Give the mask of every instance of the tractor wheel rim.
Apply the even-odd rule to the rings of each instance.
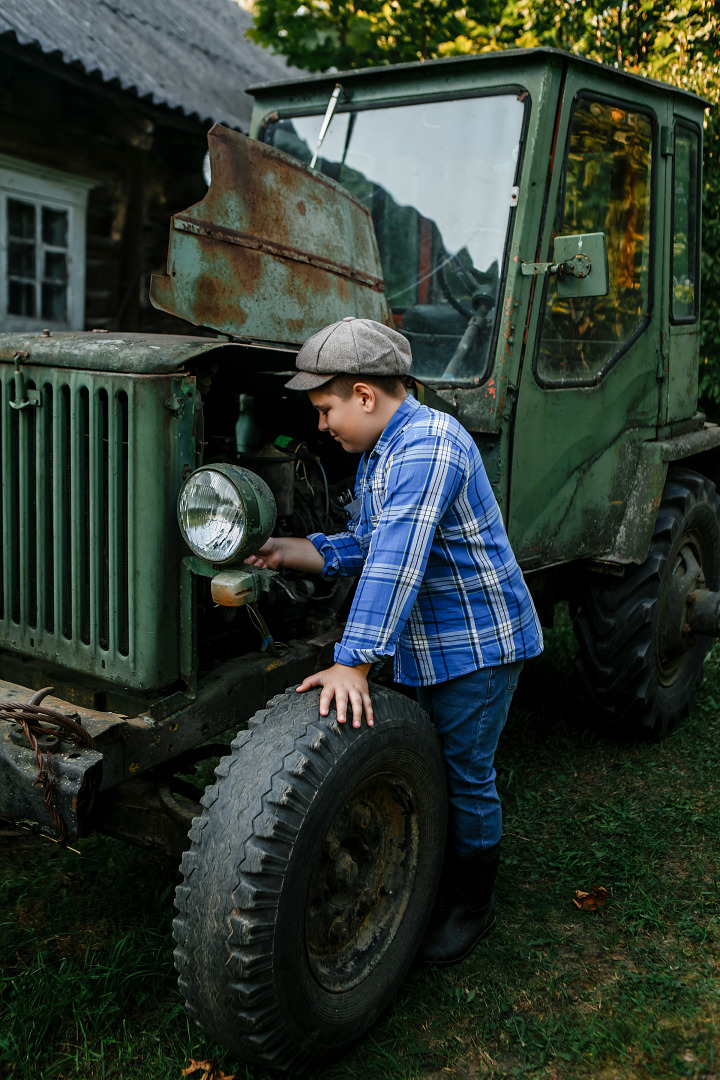
[[[669,629],[658,641],[657,654],[657,665],[659,681],[664,686],[671,686],[681,676],[687,656],[695,644],[694,636],[685,630],[687,597],[694,589],[705,586],[704,567],[704,548],[701,538],[694,532],[685,534],[677,551],[671,571],[666,581],[659,614],[659,624]]]
[[[376,776],[356,788],[335,816],[324,838],[310,878],[306,906],[306,944],[309,966],[318,983],[328,991],[343,992],[359,984],[380,961],[394,939],[405,913],[418,867],[419,848],[418,821],[413,794],[407,784],[393,777]]]

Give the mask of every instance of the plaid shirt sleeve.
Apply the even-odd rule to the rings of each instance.
[[[384,491],[380,515],[373,533],[342,641],[335,648],[335,662],[351,666],[366,662],[373,662],[395,654],[397,642],[411,612],[424,576],[430,550],[438,523],[455,498],[464,478],[465,460],[463,451],[444,435],[440,434],[433,438],[401,443],[389,456],[384,465]]]
[[[323,557],[324,564],[322,573],[324,577],[349,576],[360,574],[364,565],[364,553],[354,536],[350,532],[329,536],[319,533],[312,534],[307,537]]]

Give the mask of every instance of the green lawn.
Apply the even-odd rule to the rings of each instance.
[[[465,963],[447,971],[414,969],[387,1016],[349,1056],[313,1076],[313,1080],[437,1080],[519,1076],[549,1080],[607,1080],[651,1077],[720,1080],[720,976],[718,870],[720,863],[720,647],[707,663],[706,678],[688,720],[662,743],[640,743],[601,736],[588,729],[567,653],[567,635],[554,635],[544,657],[528,666],[497,758],[505,813],[505,837],[499,887],[499,928]],[[29,833],[20,839],[9,830],[0,837],[0,891],[3,901],[0,934],[0,1077],[147,1080],[178,1077],[190,1058],[211,1058],[239,1080],[265,1080],[226,1056],[188,1021],[179,998],[172,968],[170,926],[176,868],[168,861],[99,836],[82,843],[79,855]],[[608,889],[607,901],[599,912],[579,911],[572,903],[576,889],[588,890],[596,883]]]

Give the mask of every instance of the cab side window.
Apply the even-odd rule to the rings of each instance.
[[[604,100],[580,97],[575,105],[567,149],[564,178],[559,197],[554,236],[603,232],[606,236],[610,290],[606,296],[573,298],[559,297],[555,277],[547,279],[546,302],[536,367],[537,380],[544,385],[593,385],[646,325],[651,302],[651,237],[653,122],[650,115]]]
[[[691,322],[696,320],[698,315],[698,265],[699,245],[698,241],[699,223],[699,134],[696,129],[678,124],[675,131],[673,174],[673,238],[671,316],[673,322]]]

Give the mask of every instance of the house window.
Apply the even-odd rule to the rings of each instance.
[[[88,193],[94,182],[76,176],[0,155],[0,330],[82,329],[84,321],[85,265],[85,220]]]

